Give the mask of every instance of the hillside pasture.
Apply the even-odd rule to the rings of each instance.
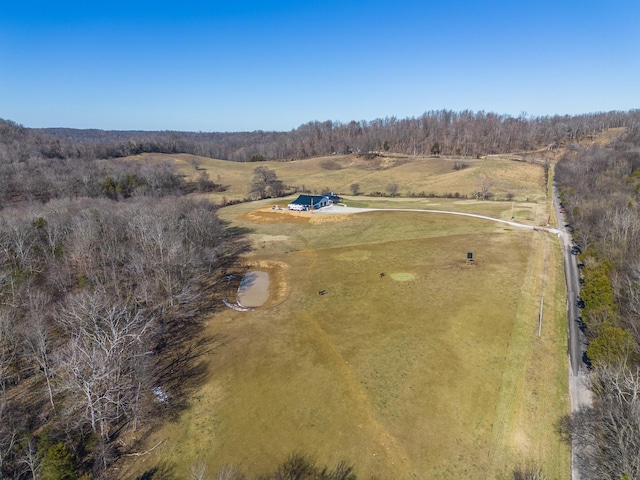
[[[213,473],[229,463],[252,475],[267,472],[293,452],[309,453],[324,464],[335,465],[340,459],[354,464],[359,478],[502,478],[525,460],[539,464],[551,478],[568,478],[569,451],[555,432],[555,424],[567,411],[566,322],[560,247],[552,236],[479,219],[410,212],[376,212],[337,216],[294,214],[280,216],[242,204],[221,209],[220,216],[234,225],[250,228],[255,250],[245,261],[269,270],[279,299],[249,313],[226,309],[209,317],[207,333],[225,341],[203,359],[208,378],[192,396],[189,407],[179,418],[156,431],[146,441],[152,446],[164,441],[154,452],[127,472],[133,476],[163,461],[179,475],[203,460]],[[537,336],[540,299],[544,293],[546,314],[541,337]],[[472,250],[476,263],[466,265],[466,253]]]
[[[396,157],[367,159],[363,156],[351,155],[333,156],[283,162],[232,162],[188,155],[142,154],[129,159],[140,161],[156,161],[167,160],[174,161],[184,176],[189,179],[196,178],[202,171],[206,171],[214,182],[221,183],[226,187],[226,191],[209,195],[214,201],[243,199],[247,197],[255,168],[261,166],[273,169],[284,184],[302,191],[320,193],[330,190],[346,196],[352,193],[350,186],[356,182],[360,188],[359,194],[364,196],[380,194],[387,195],[387,185],[398,184],[398,195],[402,197],[434,195],[440,197],[448,195],[474,199],[479,181],[488,177],[494,183],[491,192],[496,199],[504,201],[509,193],[516,201],[537,201],[544,197],[545,188],[544,169],[541,165],[512,160],[508,158],[462,159],[443,157]],[[455,160],[466,162],[467,167],[460,170],[453,170]]]

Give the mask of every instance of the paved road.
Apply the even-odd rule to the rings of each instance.
[[[566,280],[568,309],[568,346],[570,366],[569,377],[569,385],[571,408],[572,414],[591,405],[592,397],[589,381],[588,368],[584,361],[586,348],[586,339],[576,320],[581,313],[575,302],[580,292],[578,261],[576,257],[570,253],[572,240],[564,221],[566,216],[560,211],[560,206],[556,190],[554,185],[553,194],[553,201],[560,224],[559,230],[563,248],[565,276]],[[576,446],[572,445],[572,480],[580,480],[581,477],[576,465]]]
[[[580,328],[579,323],[575,320],[582,314],[576,303],[580,293],[580,286],[579,281],[580,275],[578,267],[577,256],[571,254],[572,241],[571,236],[564,222],[565,217],[560,211],[560,206],[554,189],[554,205],[556,209],[557,216],[561,224],[559,228],[563,247],[565,275],[566,279],[568,310],[569,353],[571,368],[571,374],[577,375],[584,371],[587,367],[583,360],[586,347],[585,337]]]

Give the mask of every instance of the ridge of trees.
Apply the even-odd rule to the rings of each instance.
[[[602,112],[579,115],[563,115],[528,117],[524,114],[518,117],[487,112],[439,110],[426,112],[418,117],[400,119],[391,117],[345,123],[330,121],[311,121],[288,132],[255,131],[251,132],[105,131],[62,128],[28,129],[7,121],[0,122],[0,137],[10,133],[16,142],[29,142],[32,151],[38,151],[44,158],[115,158],[144,153],[190,154],[234,161],[284,160],[299,159],[325,155],[356,153],[370,154],[391,152],[404,155],[452,154],[473,157],[481,155],[566,146],[591,138],[611,128],[625,127],[632,130],[640,129],[640,110]]]
[[[105,197],[115,200],[122,200],[134,196],[159,197],[170,195],[179,195],[193,191],[225,190],[223,186],[211,181],[206,171],[201,171],[194,182],[187,182],[177,173],[174,163],[170,161],[148,162],[114,159],[106,160],[88,157],[46,157],[34,145],[33,140],[15,141],[16,135],[14,130],[14,134],[3,137],[0,133],[0,208],[13,203],[33,201],[44,203],[57,198],[94,198]]]
[[[583,252],[578,256],[584,265],[582,272],[584,283],[580,293],[585,303],[583,324],[589,344],[586,354],[594,367],[591,376],[594,395],[592,406],[573,415],[569,424],[569,432],[576,445],[581,477],[588,479],[622,479],[640,478],[640,394],[640,368],[638,346],[640,339],[640,200],[637,180],[640,175],[640,133],[636,130],[630,130],[612,145],[591,148],[567,153],[556,166],[556,177],[561,198],[574,232],[573,236]]]

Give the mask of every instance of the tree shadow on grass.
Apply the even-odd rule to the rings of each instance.
[[[209,362],[208,357],[220,347],[225,344],[223,337],[218,335],[200,335],[196,338],[187,336],[182,339],[176,339],[165,346],[166,352],[162,357],[162,365],[159,365],[158,374],[156,383],[168,397],[165,403],[160,399],[163,411],[161,416],[164,418],[168,417],[174,419],[189,405],[189,400],[192,392],[202,385],[206,378]]]
[[[201,334],[196,338],[186,334],[164,345],[165,352],[158,356],[157,375],[154,384],[155,398],[149,398],[150,403],[148,420],[136,440],[127,446],[126,453],[148,449],[139,455],[145,455],[150,452],[152,457],[158,454],[152,451],[164,442],[164,439],[154,447],[149,448],[148,439],[153,432],[158,432],[163,422],[177,420],[180,414],[189,407],[192,393],[204,383],[207,374],[209,362],[208,357],[218,348],[224,344],[221,336],[206,336]],[[139,480],[177,480],[185,477],[176,474],[173,465],[162,460],[158,460],[157,464],[134,479]],[[131,476],[126,478],[135,478]]]
[[[146,471],[134,480],[175,480],[178,478],[175,473],[175,468],[171,465],[165,462],[160,462],[159,464],[152,468]]]

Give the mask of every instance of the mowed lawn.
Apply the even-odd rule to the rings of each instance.
[[[247,204],[221,209],[221,216],[236,225],[252,228],[256,250],[248,260],[268,266],[282,295],[276,303],[247,313],[226,309],[208,319],[207,333],[223,341],[205,359],[208,375],[181,416],[153,433],[148,440],[149,446],[165,441],[130,471],[139,473],[161,462],[180,478],[186,478],[189,466],[204,461],[212,474],[230,463],[251,475],[268,472],[293,452],[312,454],[320,463],[334,465],[342,459],[354,465],[359,478],[505,478],[515,466],[530,461],[541,465],[550,478],[569,478],[569,452],[556,433],[555,423],[568,412],[565,297],[560,246],[552,236],[479,219],[425,213],[375,212],[321,219],[302,215],[247,215]],[[545,306],[540,338],[538,316],[543,294]],[[466,266],[467,252],[473,252],[475,264]]]

